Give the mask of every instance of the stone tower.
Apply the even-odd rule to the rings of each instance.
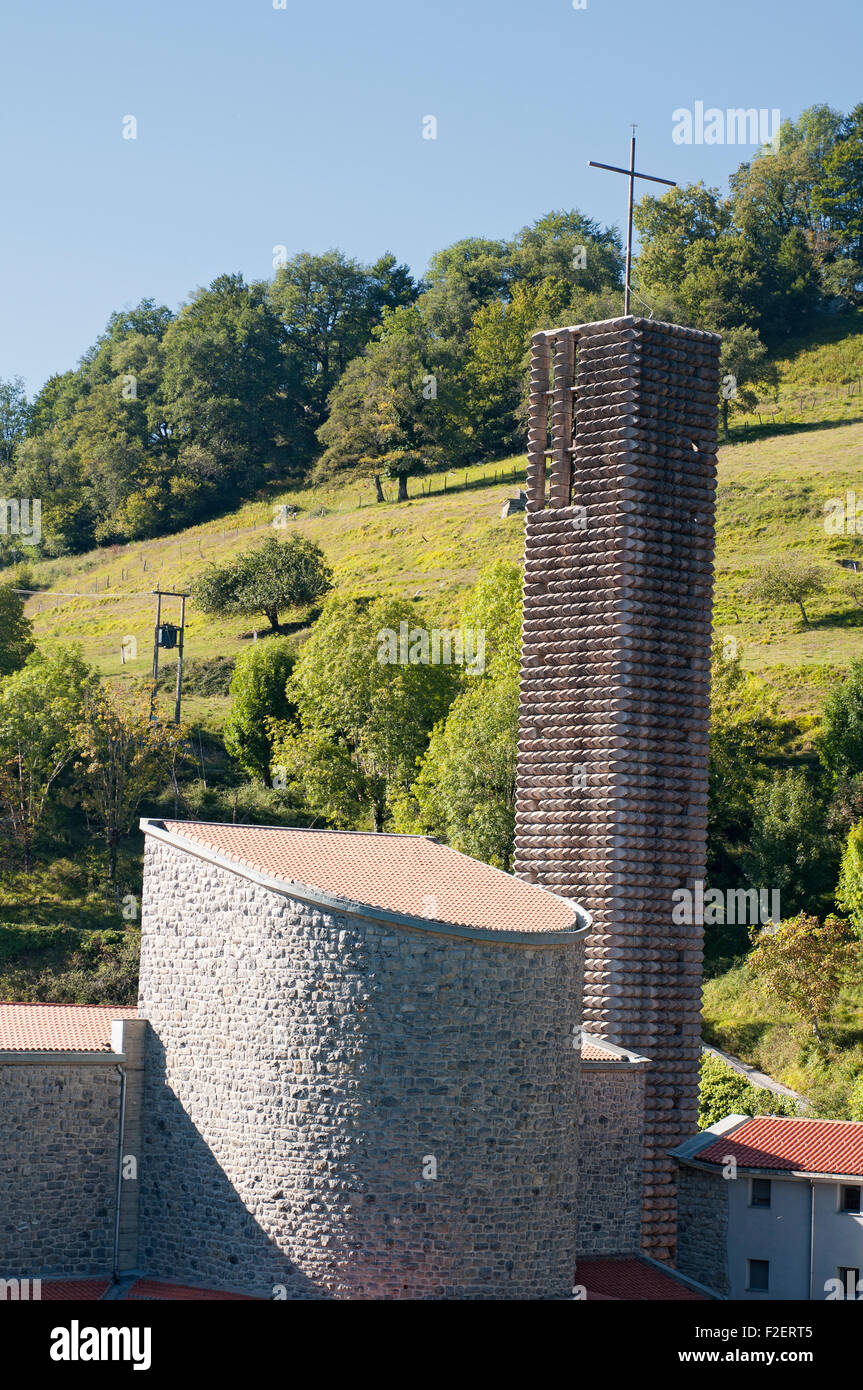
[[[516,874],[582,904],[594,917],[586,948],[584,1022],[589,1032],[650,1057],[646,1097],[642,1248],[658,1259],[674,1259],[676,1232],[674,1165],[667,1153],[696,1127],[700,1036],[702,928],[672,925],[672,891],[704,877],[719,337],[712,334],[629,316],[535,334],[532,344],[516,842]]]

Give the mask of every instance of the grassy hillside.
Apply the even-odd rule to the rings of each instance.
[[[825,687],[863,646],[863,612],[846,596],[840,558],[863,556],[863,536],[829,537],[824,530],[824,502],[863,485],[863,311],[821,323],[816,342],[790,344],[781,362],[778,401],[762,402],[758,413],[734,424],[731,441],[719,454],[716,633],[736,636],[746,664],[772,680],[791,714],[817,709]],[[501,505],[524,477],[524,457],[412,481],[409,502],[375,504],[370,486],[286,492],[269,501],[242,501],[231,515],[168,537],[41,563],[33,570],[44,591],[27,602],[38,636],[80,641],[88,658],[107,674],[146,676],[152,659],[153,587],[182,588],[210,561],[219,561],[273,534],[274,507],[282,502],[300,508],[297,519],[286,523],[321,543],[333,566],[337,584],[345,593],[419,595],[442,620],[455,618],[461,597],[483,565],[496,556],[517,561],[522,547],[523,517],[500,520]],[[826,566],[827,586],[811,605],[812,626],[806,629],[796,611],[769,609],[746,598],[745,587],[761,563],[790,550],[813,557]],[[237,654],[251,639],[255,620],[212,621],[189,604],[186,654],[191,659]],[[189,694],[189,716],[217,728],[225,710],[225,696]],[[130,635],[137,643],[137,657],[121,667],[120,645]],[[776,403],[797,418],[767,420]]]

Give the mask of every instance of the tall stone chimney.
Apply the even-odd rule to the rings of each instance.
[[[713,334],[629,316],[535,334],[532,344],[516,837],[516,874],[584,905],[594,917],[586,953],[584,1024],[588,1031],[651,1058],[646,1101],[642,1248],[658,1259],[674,1259],[676,1230],[675,1166],[666,1154],[696,1126],[700,1039],[702,928],[672,923],[672,892],[705,876],[710,652],[719,338]]]

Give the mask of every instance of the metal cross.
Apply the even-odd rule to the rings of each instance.
[[[592,160],[588,161],[589,166],[608,170],[626,175],[629,180],[628,219],[626,251],[624,314],[628,315],[630,311],[630,292],[632,236],[634,182],[636,178],[662,183],[673,187],[678,185],[674,181],[638,172],[635,169],[636,128],[633,124],[630,148],[630,164],[628,169],[597,162]]]

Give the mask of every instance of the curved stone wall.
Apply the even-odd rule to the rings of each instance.
[[[140,1215],[140,1264],[160,1276],[286,1298],[567,1298],[574,1270],[577,1113],[582,942],[542,947],[502,944],[397,927],[308,905],[158,840],[147,838],[140,1007],[149,1024]]]

